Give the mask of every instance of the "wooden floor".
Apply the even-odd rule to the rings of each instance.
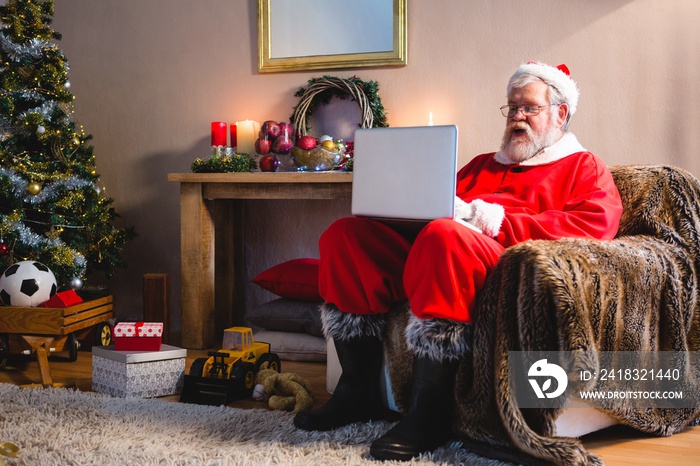
[[[600,455],[609,466],[655,465],[692,466],[700,465],[700,426],[689,428],[682,432],[671,437],[663,438],[646,436],[627,428],[616,426],[589,435],[584,438],[584,445],[591,451]],[[87,351],[80,351],[76,362],[60,361],[53,357],[50,361],[51,373],[54,383],[60,383],[75,387],[83,391],[91,391],[91,376],[92,370],[91,353]],[[27,356],[13,356],[9,360],[8,366],[0,372],[0,383],[9,383],[20,385],[36,383],[41,381],[37,361]],[[325,387],[325,363],[305,363],[282,361],[283,372],[294,372],[308,379],[314,387],[315,407],[323,405],[329,399]],[[266,407],[263,403],[250,400],[232,402],[230,406],[245,409]],[[206,355],[205,350],[188,350],[187,361],[187,369],[194,358]],[[169,401],[178,401],[179,396],[162,397]]]

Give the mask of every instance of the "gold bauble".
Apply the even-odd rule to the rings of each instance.
[[[27,186],[27,191],[32,195],[36,195],[40,193],[42,188],[40,184],[36,182],[30,182]]]

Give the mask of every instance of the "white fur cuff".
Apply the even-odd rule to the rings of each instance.
[[[386,319],[384,314],[372,314],[362,315],[343,312],[334,305],[329,303],[323,303],[320,307],[322,326],[325,338],[343,341],[367,336],[377,338],[381,340],[386,326]]]
[[[440,319],[421,319],[412,314],[405,329],[407,348],[419,357],[426,357],[435,361],[453,361],[460,360],[471,349],[472,331],[472,324]]]
[[[503,206],[496,204],[483,201],[479,199],[476,199],[470,203],[474,209],[474,214],[472,219],[470,219],[470,223],[481,229],[483,233],[490,237],[494,237],[497,236],[501,228],[502,223],[505,216],[505,212]]]
[[[467,203],[460,198],[455,195],[455,217],[468,221],[474,217],[474,207],[471,203]]]

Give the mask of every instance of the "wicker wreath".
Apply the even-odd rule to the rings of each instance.
[[[314,78],[308,81],[308,87],[299,89],[293,96],[300,98],[299,102],[294,108],[293,113],[290,118],[299,135],[306,135],[309,129],[308,119],[318,105],[328,104],[333,96],[344,100],[349,96],[358,103],[362,114],[361,128],[388,127],[385,111],[378,93],[379,84],[375,81],[364,82],[356,76],[346,79],[329,76],[324,76],[320,78]]]

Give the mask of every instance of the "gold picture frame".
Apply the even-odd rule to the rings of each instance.
[[[407,62],[407,0],[258,0],[258,69],[260,73],[310,70],[389,66],[405,66]]]

